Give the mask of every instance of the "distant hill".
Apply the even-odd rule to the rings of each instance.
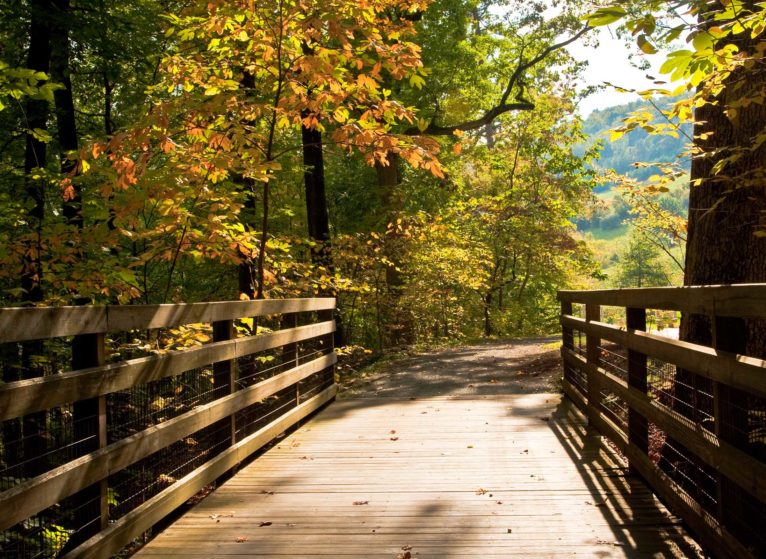
[[[642,130],[636,130],[615,141],[609,140],[609,131],[622,125],[622,120],[638,109],[655,110],[650,103],[640,100],[634,102],[594,111],[584,120],[583,129],[589,139],[588,146],[600,140],[603,146],[600,157],[595,166],[599,168],[611,169],[639,180],[645,180],[657,171],[651,168],[638,168],[633,165],[637,162],[675,162],[678,154],[682,153],[688,140],[682,133],[679,138],[663,135],[650,135]],[[672,101],[662,101],[661,108],[667,108]],[[691,136],[691,127],[685,124],[684,131]],[[608,186],[601,190],[610,190]],[[688,170],[688,160],[686,164]]]

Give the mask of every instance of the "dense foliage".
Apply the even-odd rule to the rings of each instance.
[[[322,2],[301,0],[219,2],[27,0],[0,9],[4,49],[0,76],[2,160],[0,166],[2,304],[149,303],[332,293],[338,296],[347,341],[376,347],[441,337],[538,332],[554,327],[555,291],[597,271],[571,222],[587,201],[595,181],[586,165],[594,153],[574,149],[583,138],[575,111],[580,67],[563,48],[584,34],[583,7],[566,3],[555,18],[545,17],[544,3],[461,0],[416,1],[392,0]]]

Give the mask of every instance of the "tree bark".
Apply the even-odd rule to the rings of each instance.
[[[752,138],[766,127],[766,107],[758,103],[738,108],[738,114],[732,120],[724,112],[732,102],[753,92],[760,93],[766,85],[766,72],[757,64],[751,69],[734,71],[728,79],[716,105],[707,104],[695,110],[695,143],[707,156],[694,158],[692,163],[687,245],[684,285],[734,284],[766,281],[766,239],[755,235],[756,230],[763,228],[766,215],[766,192],[763,169],[766,158],[766,145],[752,150]],[[711,428],[725,441],[744,448],[748,446],[747,410],[753,409],[753,399],[743,393],[712,382],[688,371],[677,370],[675,382],[676,410],[698,422],[714,417]],[[752,527],[766,520],[765,515],[742,514],[742,506],[750,497],[722,476],[693,458],[689,461],[675,452],[676,447],[687,456],[691,454],[675,441],[669,440],[662,452],[667,462],[690,466],[693,483],[690,488],[684,485],[683,476],[677,476],[679,483],[713,512],[728,529],[747,538],[752,536]],[[682,316],[681,340],[760,358],[766,357],[766,326],[763,320],[711,317],[691,314]],[[743,150],[741,158],[716,175],[713,166],[737,149]],[[736,39],[740,52],[754,53],[755,40],[748,38]],[[717,503],[713,503],[703,494],[695,494],[700,489],[708,495],[718,495]],[[713,4],[710,9],[720,8],[721,4]],[[748,528],[743,523],[754,523]]]
[[[57,135],[61,151],[60,162],[62,175],[72,175],[76,171],[77,159],[73,152],[78,151],[78,138],[70,72],[69,28],[70,16],[70,0],[54,0],[56,10],[52,22],[51,45],[51,80],[65,87],[54,92],[57,131]],[[68,223],[82,229],[84,224],[82,212],[82,198],[80,186],[74,183],[71,198],[64,200],[63,207],[63,215]]]
[[[388,346],[408,345],[415,342],[415,331],[414,318],[411,311],[402,304],[402,299],[405,289],[405,279],[401,270],[402,266],[403,240],[395,229],[387,234],[384,246],[384,255],[387,261],[385,270],[387,291],[384,322],[386,326],[386,335]],[[382,206],[386,209],[386,222],[395,224],[403,209],[403,200],[400,190],[399,158],[397,154],[388,153],[388,166],[376,164],[378,186],[381,191]]]
[[[48,104],[45,100],[29,100],[26,104],[26,127],[29,131],[26,136],[24,168],[24,182],[26,195],[33,203],[27,215],[31,229],[31,237],[26,247],[21,276],[21,285],[27,301],[33,304],[41,302],[44,297],[42,286],[42,229],[45,216],[45,184],[44,172],[47,161],[47,145],[33,134],[34,130],[46,130],[49,113]],[[30,5],[31,11],[30,39],[27,63],[28,68],[48,74],[50,69],[51,41],[50,15],[54,8],[49,0],[33,0]],[[43,456],[46,444],[42,435],[45,428],[46,418],[45,411],[25,416],[22,420],[23,456],[26,461],[23,474],[28,478],[37,475],[45,469],[39,457]],[[42,376],[43,371],[34,357],[43,354],[43,344],[37,340],[21,344],[21,378],[27,379]]]
[[[302,141],[304,172],[304,183],[306,200],[307,222],[309,237],[315,244],[311,251],[312,263],[316,266],[323,267],[329,276],[335,275],[335,268],[333,259],[325,181],[325,173],[323,153],[323,144],[321,131],[302,126]],[[334,347],[341,347],[347,344],[341,313],[336,304],[334,315],[336,323],[336,330],[334,334]],[[333,289],[327,290],[323,289],[320,294],[336,297],[337,293]],[[304,118],[309,113],[304,111]]]

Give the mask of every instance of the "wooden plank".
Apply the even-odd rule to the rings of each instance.
[[[301,298],[299,299],[273,299],[246,301],[233,301],[184,304],[113,306],[108,306],[108,318],[107,325],[108,331],[123,331],[137,329],[154,329],[192,323],[205,323],[276,314],[316,311],[335,308],[335,298]]]
[[[0,308],[0,343],[52,338],[105,332],[107,327],[107,311],[105,306],[66,306],[64,307],[48,307],[32,308],[28,307],[10,308]]]
[[[412,557],[570,557],[577,555],[627,558],[640,556],[693,557],[695,548],[678,524],[638,479],[625,475],[622,465],[593,429],[586,433],[583,416],[557,394],[533,394],[466,399],[403,400],[375,398],[339,401],[260,456],[136,554],[135,558],[180,557],[395,557],[410,545]]]
[[[626,385],[620,380],[603,369],[593,368],[573,352],[569,352],[567,359],[580,362],[582,367],[588,367],[601,377],[602,383],[611,391],[624,400],[628,406],[657,425],[669,435],[697,455],[708,464],[728,477],[762,502],[766,503],[766,465],[738,448],[723,440],[718,439],[715,434],[703,428],[692,421],[668,408],[655,403],[648,395]]]
[[[235,301],[183,304],[141,305],[76,306],[31,308],[27,307],[0,308],[0,343],[139,329],[152,329],[192,323],[206,323],[273,314],[318,311],[335,308],[335,298],[303,298],[248,301]]]
[[[645,332],[626,330],[610,325],[598,322],[588,322],[577,317],[562,317],[562,322],[569,327],[592,333],[622,346],[676,365],[705,377],[745,391],[761,398],[766,398],[766,360],[734,354]]]
[[[334,353],[319,358],[230,395],[144,430],[47,472],[0,494],[0,532],[92,484],[154,453],[163,448],[274,394],[330,366],[337,360]]]
[[[668,476],[635,446],[630,445],[624,450],[630,461],[663,501],[667,503],[671,510],[680,516],[687,524],[706,549],[716,557],[749,558],[754,557],[753,553],[738,542],[736,538],[718,524],[714,518],[697,503],[683,493],[673,480]]]
[[[722,316],[751,317],[766,317],[766,283],[754,284],[725,285],[715,286],[696,286],[653,288],[639,288],[608,290],[574,291],[558,291],[558,300],[578,303],[590,303],[605,306],[638,307],[648,309],[675,310],[692,313]]]
[[[113,364],[27,380],[8,383],[0,387],[0,421],[75,401],[104,395],[163,378],[180,374],[186,371],[257,352],[308,339],[334,331],[334,322],[325,322],[288,330],[212,343],[194,348],[168,352],[164,354],[129,360]]]
[[[333,385],[236,444],[181,479],[176,483],[136,508],[119,520],[66,555],[61,559],[81,559],[95,557],[108,557],[116,553],[133,539],[144,532],[184,503],[201,489],[215,480],[296,423],[320,408],[335,396],[337,388]]]

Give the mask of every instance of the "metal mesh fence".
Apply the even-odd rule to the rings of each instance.
[[[233,418],[221,420],[158,451],[109,476],[106,480],[82,491],[0,533],[0,559],[51,559],[67,551],[104,526],[104,522],[115,522],[151,499],[231,445],[264,427],[294,407],[316,395],[333,383],[333,371],[331,367],[234,414]],[[114,443],[179,416],[229,394],[232,389],[241,390],[324,355],[332,351],[331,338],[324,337],[239,358],[236,363],[237,375],[233,387],[217,381],[212,364],[106,395],[106,444]],[[90,412],[94,400],[61,406],[0,423],[0,491],[5,491],[29,479],[94,451],[99,445],[99,414]],[[6,382],[58,374],[70,369],[72,338],[0,345],[2,381]],[[200,325],[181,332],[160,330],[120,333],[106,340],[107,362],[116,362],[211,342],[210,326]],[[240,335],[261,334],[280,329],[280,318],[261,317],[239,323]],[[318,313],[301,313],[297,317],[297,326],[319,322]],[[108,518],[102,515],[103,487],[106,495]]]

